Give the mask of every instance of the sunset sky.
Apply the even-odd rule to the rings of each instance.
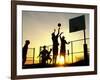
[[[69,19],[80,16],[81,15],[85,15],[86,29],[86,37],[89,38],[89,14],[73,13],[58,13],[54,12],[56,13],[52,12],[42,12],[26,11],[22,11],[22,26],[23,34],[22,32],[23,36],[23,45],[21,46],[25,46],[24,45],[25,40],[30,40],[30,44],[29,47],[31,48],[35,48],[36,53],[35,56],[38,56],[39,54],[39,47],[45,45],[52,45],[51,33],[55,30],[53,29],[56,29],[56,33],[58,28],[57,24],[60,23],[61,23],[61,32],[64,32],[65,39],[68,41],[78,40],[79,39],[83,39],[83,32],[82,30],[77,32],[70,33],[69,30]],[[84,46],[80,44],[84,43],[82,42],[77,43],[81,45],[78,45],[75,50],[78,50],[79,48],[79,46],[80,48],[80,52],[82,49],[82,47],[80,47],[81,46]],[[28,53],[28,56],[32,56],[31,52],[29,55]],[[88,42],[87,42],[88,44],[90,43]],[[60,44],[60,39],[59,42]]]

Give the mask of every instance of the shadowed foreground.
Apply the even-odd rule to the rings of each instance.
[[[47,65],[39,64],[26,64],[22,67],[23,69],[36,68],[44,68],[57,67],[62,67],[75,66],[89,66],[89,58],[87,62],[86,62],[83,60],[81,60],[75,63],[69,64],[62,64],[64,65],[56,64],[45,64]]]

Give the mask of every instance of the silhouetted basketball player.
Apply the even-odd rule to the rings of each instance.
[[[22,64],[24,65],[26,61],[27,52],[28,50],[28,45],[31,43],[29,42],[31,41],[27,40],[26,39],[25,44],[22,50]]]
[[[71,43],[66,41],[64,36],[62,36],[62,38],[60,34],[61,45],[60,50],[60,56],[63,56],[64,58],[64,63],[66,60],[65,61],[66,50],[66,44],[67,44]]]
[[[50,60],[50,64],[52,60],[50,56],[52,56],[50,54],[52,50],[51,48],[46,57],[47,64],[49,59]]]
[[[60,28],[58,28],[58,32],[57,35],[55,34],[56,30],[54,28],[54,33],[53,31],[52,36],[53,48],[53,63],[56,64],[57,57],[58,53],[58,44],[59,46],[58,39],[60,31]]]
[[[39,55],[41,58],[41,62],[44,66],[46,63],[46,58],[48,54],[48,51],[46,50],[46,46],[43,46],[43,50],[41,51]]]

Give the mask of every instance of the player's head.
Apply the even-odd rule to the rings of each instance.
[[[46,46],[44,44],[43,49],[46,49]]]
[[[65,39],[64,35],[63,37],[62,35],[62,39]]]
[[[30,41],[28,40],[25,41],[26,44],[30,44]]]

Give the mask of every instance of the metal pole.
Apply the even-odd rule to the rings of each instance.
[[[33,63],[34,65],[34,61],[35,53],[35,48],[33,48]]]
[[[39,63],[41,63],[41,57],[39,56]],[[40,50],[39,55],[41,51],[42,50],[42,46],[40,46]]]
[[[72,64],[73,62],[73,44],[71,40],[71,52],[72,58],[71,56],[72,60]]]
[[[88,54],[87,49],[86,38],[85,29],[83,30],[84,32],[84,46],[83,44],[84,48],[84,58],[85,64],[88,64]]]
[[[83,30],[84,34],[84,44],[86,44],[86,38],[85,29]]]
[[[68,60],[69,62],[69,50],[67,50]]]

